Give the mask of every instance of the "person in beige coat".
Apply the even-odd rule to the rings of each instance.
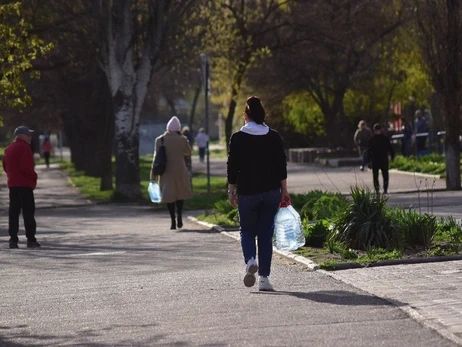
[[[159,181],[160,188],[162,197],[161,202],[166,203],[171,217],[171,228],[173,231],[176,227],[183,228],[182,213],[184,200],[192,198],[192,193],[190,179],[188,172],[191,162],[191,148],[186,137],[181,134],[181,125],[178,117],[172,117],[168,123],[164,134],[156,138],[154,151],[153,162],[158,149],[161,145],[161,139],[163,136],[166,153],[167,161],[165,172],[159,177],[155,176],[151,171],[151,180]],[[176,216],[175,213],[175,206],[176,208]]]

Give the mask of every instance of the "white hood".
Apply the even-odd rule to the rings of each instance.
[[[253,135],[264,135],[268,134],[269,130],[269,127],[265,124],[258,124],[252,121],[247,123],[246,123],[240,130],[245,133]]]

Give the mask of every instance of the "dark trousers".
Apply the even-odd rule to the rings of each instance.
[[[372,166],[373,178],[373,182],[376,193],[380,192],[379,175],[379,169],[382,173],[383,181],[384,194],[388,192],[389,178],[389,168],[388,161],[387,163],[373,164]]]
[[[243,252],[245,263],[251,258],[256,258],[257,249],[255,241],[257,237],[258,249],[258,253],[259,275],[264,276],[269,276],[270,272],[272,256],[272,242],[274,230],[274,219],[279,207],[282,192],[278,189],[263,193],[252,195],[238,195],[238,207],[240,223],[241,244]]]
[[[199,152],[200,162],[204,162],[204,158],[206,153],[206,147],[202,148],[199,148]]]
[[[43,156],[45,160],[46,166],[49,167],[50,161],[50,152],[45,152],[44,151]]]
[[[31,188],[25,187],[13,187],[9,189],[9,197],[10,201],[9,210],[9,235],[11,241],[18,241],[19,223],[19,217],[22,210],[27,239],[30,243],[36,241],[35,235],[36,233],[36,222],[34,217],[35,211],[35,203],[33,191]]]

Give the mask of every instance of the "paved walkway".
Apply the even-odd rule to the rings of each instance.
[[[148,207],[124,205],[91,206],[70,186],[66,177],[57,170],[38,167],[39,183],[36,193],[37,207],[83,205],[87,206],[37,210],[38,238],[45,245],[39,250],[26,250],[22,243],[19,250],[0,249],[0,274],[3,300],[0,304],[0,346],[67,345],[101,346],[118,345],[151,346],[155,345],[260,346],[424,346],[432,347],[462,345],[462,291],[460,287],[462,265],[460,261],[349,270],[332,273],[307,271],[292,261],[276,256],[272,277],[277,293],[263,294],[245,288],[241,285],[242,265],[239,243],[187,221],[184,231],[168,231],[169,222],[165,213],[155,213]],[[434,194],[434,210],[441,215],[461,211],[461,192],[439,192]],[[398,203],[406,204],[417,199],[413,194],[393,192],[390,197]],[[339,173],[330,170],[330,176],[341,177],[342,181],[355,180],[356,173],[346,170]],[[0,242],[7,247],[7,217],[0,220]],[[6,189],[0,182],[0,208],[6,209]],[[303,175],[290,165],[289,176],[303,182]],[[306,174],[304,186],[314,187],[313,174]],[[400,176],[393,174],[392,179],[401,187]],[[396,308],[379,298],[387,299],[401,309]]]

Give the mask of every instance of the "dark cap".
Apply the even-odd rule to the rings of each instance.
[[[15,129],[14,134],[15,136],[24,135],[32,135],[32,134],[34,131],[25,126],[20,126]]]

